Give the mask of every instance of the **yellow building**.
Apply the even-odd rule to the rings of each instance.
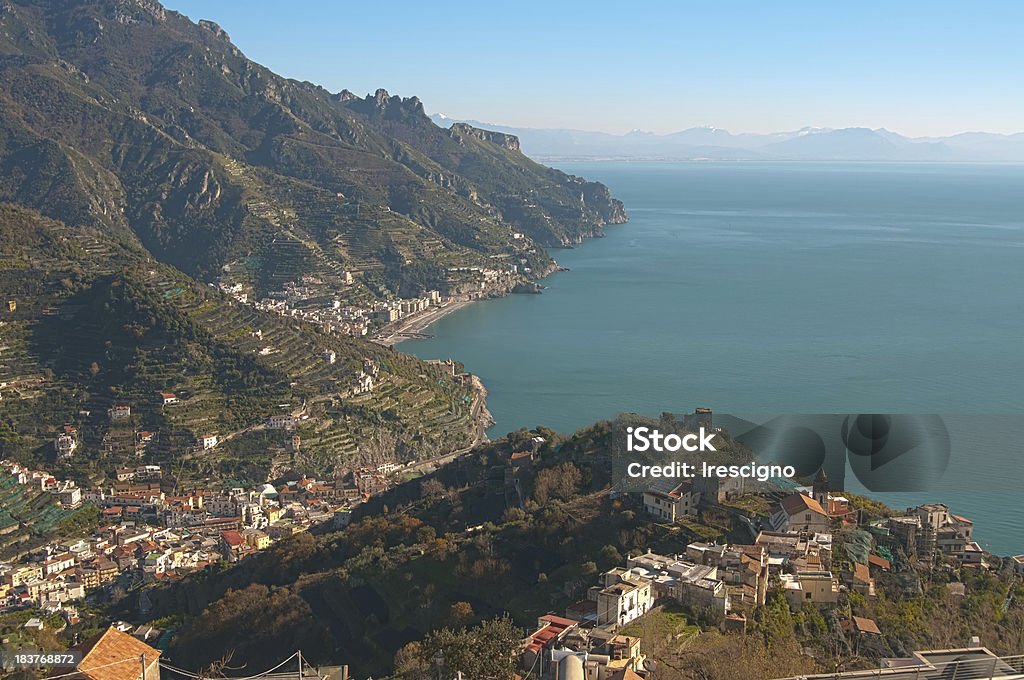
[[[271,545],[272,541],[270,537],[267,533],[257,530],[248,530],[244,532],[244,537],[247,544],[257,550],[262,550],[267,548]]]

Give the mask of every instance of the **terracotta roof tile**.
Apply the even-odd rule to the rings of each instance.
[[[77,669],[79,673],[71,678],[95,680],[137,680],[142,674],[142,657],[145,656],[147,667],[160,656],[159,651],[126,633],[110,627],[103,634],[77,647],[84,655]]]
[[[811,511],[823,515],[827,515],[818,501],[802,493],[794,493],[782,500],[781,505],[787,514],[792,516],[801,512]]]

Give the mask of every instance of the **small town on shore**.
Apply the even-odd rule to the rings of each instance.
[[[285,281],[280,288],[257,300],[251,285],[226,275],[215,287],[239,303],[253,306],[259,310],[298,319],[318,326],[328,333],[354,337],[367,337],[381,344],[390,346],[404,340],[423,337],[426,327],[470,302],[515,292],[539,292],[542,288],[531,280],[543,277],[559,269],[556,262],[536,273],[529,265],[530,259],[523,257],[493,267],[471,266],[450,267],[445,273],[444,290],[428,289],[413,297],[401,297],[388,290],[379,290],[370,295],[365,282],[368,273],[360,270],[333,272],[328,276],[304,274],[294,280]],[[524,234],[512,232],[512,243],[519,244],[524,238]],[[534,255],[537,251],[530,247],[529,254]]]
[[[629,498],[655,524],[677,530],[700,530],[700,519],[710,513],[733,514],[750,535],[746,542],[691,541],[681,553],[636,552],[625,556],[621,564],[596,575],[584,598],[559,611],[540,616],[521,644],[519,664],[526,678],[627,680],[650,677],[650,663],[643,644],[644,619],[667,610],[683,610],[727,635],[745,635],[758,609],[769,605],[774,593],[781,593],[791,612],[834,611],[853,648],[868,657],[886,633],[877,620],[853,614],[849,600],[868,601],[876,597],[876,580],[916,569],[994,571],[1005,566],[1004,559],[988,554],[975,539],[973,522],[940,503],[927,503],[894,515],[865,522],[846,495],[832,490],[823,471],[808,486],[790,490],[760,487],[753,494],[739,478],[696,478],[688,481],[664,480]],[[0,603],[5,613],[22,612],[24,634],[49,628],[59,631],[78,626],[80,605],[144,593],[148,586],[184,579],[191,573],[238,563],[299,532],[346,527],[357,505],[399,483],[400,465],[353,470],[328,481],[301,477],[278,485],[179,490],[167,490],[160,466],[147,465],[119,470],[116,484],[86,489],[41,470],[2,460],[0,486],[5,507],[27,489],[42,492],[65,511],[93,507],[98,514],[95,530],[39,545],[0,564]],[[947,664],[955,662],[965,669],[986,660],[1024,674],[1024,659],[999,658],[980,645],[975,637],[957,651],[916,652],[912,659],[881,660],[894,677],[949,677]],[[175,632],[152,625],[117,621],[86,653],[100,654],[95,645],[142,645],[155,660]],[[510,476],[528,473],[543,438],[535,437],[528,446],[507,456]],[[1015,578],[1024,577],[1024,554],[1008,558]],[[964,598],[967,585],[953,579],[947,585],[950,597]],[[846,536],[840,548],[833,538],[837,531]],[[916,676],[897,675],[910,664]],[[347,677],[342,665],[330,677]],[[122,677],[137,678],[137,668]]]

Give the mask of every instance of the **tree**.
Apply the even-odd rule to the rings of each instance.
[[[468,602],[460,601],[452,604],[449,609],[448,618],[449,623],[452,627],[457,628],[465,627],[475,616],[472,606]]]
[[[763,641],[766,647],[771,648],[773,644],[788,640],[793,637],[794,629],[794,621],[787,601],[783,595],[777,593],[763,606],[756,611],[755,618],[755,628],[763,637]]]
[[[446,490],[443,484],[437,478],[429,478],[421,482],[420,489],[421,498],[428,499],[433,499],[442,497],[445,494]]]
[[[422,642],[422,662],[439,670],[448,678],[460,673],[470,678],[493,678],[504,680],[512,677],[516,669],[516,658],[521,632],[513,624],[507,615],[485,621],[473,628],[458,630],[448,628],[432,631]]]
[[[617,565],[623,562],[623,558],[618,550],[614,545],[608,544],[603,547],[600,552],[600,555],[603,561],[612,565]]]
[[[533,496],[535,501],[542,506],[552,499],[569,500],[576,495],[582,476],[578,468],[572,462],[565,462],[557,466],[539,471],[535,479]]]
[[[424,655],[421,643],[414,641],[405,645],[396,652],[393,662],[395,671],[398,677],[411,679],[427,677],[428,665],[424,659]]]

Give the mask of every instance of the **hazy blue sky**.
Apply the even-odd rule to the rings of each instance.
[[[347,88],[361,95],[383,86],[394,94],[420,96],[429,112],[519,126],[578,128],[622,132],[636,128],[665,133],[698,125],[712,125],[736,131],[767,132],[813,125],[884,127],[911,135],[948,134],[968,130],[1024,132],[1024,2],[822,2],[679,2],[613,3],[552,0],[505,3],[467,2],[220,0],[166,0],[166,5],[191,17],[215,19],[249,57],[286,76],[315,82],[333,91]]]

